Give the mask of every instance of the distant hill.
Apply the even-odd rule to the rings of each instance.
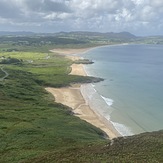
[[[113,44],[122,43],[136,43],[155,44],[163,44],[163,36],[143,36],[145,37],[136,36],[128,32],[118,32],[120,33],[108,32],[104,33],[100,32],[80,31],[65,32],[51,33],[38,33],[23,31],[14,32],[6,31],[0,31],[0,42],[5,41],[13,41],[13,38],[15,42],[20,41],[29,41],[29,38],[32,42],[36,42],[38,43],[41,39],[41,45],[44,41],[45,44],[47,42],[51,44],[52,43],[58,44],[63,43],[70,44],[74,43],[77,44],[81,43],[97,45]]]
[[[109,37],[122,38],[130,39],[137,38],[136,36],[128,32],[123,32],[117,33],[109,32],[111,33],[107,33],[105,34]]]
[[[136,36],[130,33],[126,32],[115,33],[111,32],[107,33],[94,32],[82,31],[69,32],[49,33],[38,33],[19,31],[21,32],[2,32],[1,30],[0,35],[0,43],[13,45],[8,49],[3,49],[3,51],[19,51],[22,47],[23,46],[29,47],[30,46],[38,47],[42,46],[46,46],[61,47],[67,47],[67,48],[74,44],[73,48],[82,48],[98,46],[105,45],[115,44],[132,42],[136,40],[137,38]],[[17,49],[15,49],[15,46],[17,46]]]
[[[34,35],[42,35],[46,36],[50,35],[57,36],[65,35],[67,36],[71,35],[82,36],[80,35],[85,36],[93,36],[93,37],[97,36],[113,38],[119,38],[123,39],[121,38],[129,39],[136,38],[136,36],[128,32],[122,32],[118,33],[110,32],[105,33],[97,32],[80,31],[71,32],[67,32],[51,33],[36,33],[32,32],[20,31],[16,32],[4,31],[0,31],[0,36],[12,35],[13,36],[19,35],[19,36],[23,35],[21,36]]]
[[[36,34],[32,32],[20,31],[16,32],[4,31],[0,31],[0,36],[6,36],[6,35],[10,36],[14,36],[19,35],[19,36],[24,35],[22,36],[33,35]]]
[[[108,32],[102,33],[104,32],[99,32],[81,31],[75,31],[67,32],[61,31],[63,32],[45,33],[38,33],[27,31],[15,31],[17,32],[9,31],[0,31],[0,36],[40,36],[44,37],[49,36],[70,37],[86,38],[91,38],[89,37],[96,38],[114,39],[118,40],[117,39],[124,41],[125,40],[147,40],[145,39],[152,40],[162,40],[163,38],[163,36],[159,35],[157,36],[153,35],[149,36],[137,36],[131,33],[127,32],[126,31],[117,33],[113,32]]]
[[[79,31],[75,31],[77,32],[64,32],[56,33],[56,35],[62,35],[69,36],[67,35],[80,36],[99,37],[107,38],[112,39],[135,39],[138,37],[128,32],[122,32],[118,33],[110,32],[105,33],[95,32]]]

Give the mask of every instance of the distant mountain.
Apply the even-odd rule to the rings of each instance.
[[[69,32],[50,33],[38,33],[22,31],[15,32],[5,31],[0,31],[0,36],[27,36],[31,35],[44,36],[69,36],[86,37],[100,37],[112,39],[135,39],[136,37],[136,36],[128,32],[123,32],[117,33],[109,32],[105,33],[97,32],[79,31]]]
[[[33,35],[36,34],[32,32],[20,31],[16,32],[4,31],[0,31],[0,36],[24,36]]]
[[[128,32],[124,32],[116,33],[110,32],[105,34],[109,37],[120,38],[133,39],[138,38],[136,36]]]
[[[79,31],[74,31],[76,32],[61,32],[56,34],[61,35],[75,35],[80,36],[78,35],[87,36],[95,36],[93,37],[97,36],[98,38],[98,36],[110,38],[114,38],[125,39],[132,39],[137,38],[136,36],[128,32],[122,32],[118,33],[110,32],[105,33],[97,32]]]

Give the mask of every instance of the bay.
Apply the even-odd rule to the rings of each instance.
[[[95,103],[93,107],[98,107],[98,112],[107,119],[111,121],[114,126],[123,136],[159,130],[163,129],[163,45],[115,45],[113,46],[107,46],[93,49],[82,55],[82,57],[87,58],[95,62],[93,64],[84,66],[88,75],[94,76],[101,77],[105,79],[103,82],[97,83],[93,85],[93,89],[97,90],[91,96],[91,103]]]

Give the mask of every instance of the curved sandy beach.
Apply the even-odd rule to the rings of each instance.
[[[77,116],[91,124],[99,128],[105,132],[108,136],[111,139],[121,136],[115,129],[111,123],[102,117],[97,113],[95,113],[93,109],[91,109],[84,99],[81,93],[81,85],[79,84],[75,84],[70,87],[60,88],[50,88],[52,87],[45,88],[46,90],[52,94],[55,98],[55,102],[61,103],[68,106],[72,108],[72,110],[75,114],[75,116]],[[53,50],[53,52],[61,54],[64,54],[73,60],[79,59],[79,57],[74,56],[70,56],[70,54],[79,53],[81,52],[82,53],[90,49],[72,49],[72,51],[69,49],[68,51],[60,49],[58,50]],[[71,66],[72,70],[70,74],[87,76],[86,75],[86,73],[82,64],[74,64]]]

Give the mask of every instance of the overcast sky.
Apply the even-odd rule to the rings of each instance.
[[[22,31],[45,32],[75,31],[88,31],[111,32],[116,32],[127,31],[137,35],[156,35],[160,34],[163,35],[163,0],[0,0],[0,31]]]

